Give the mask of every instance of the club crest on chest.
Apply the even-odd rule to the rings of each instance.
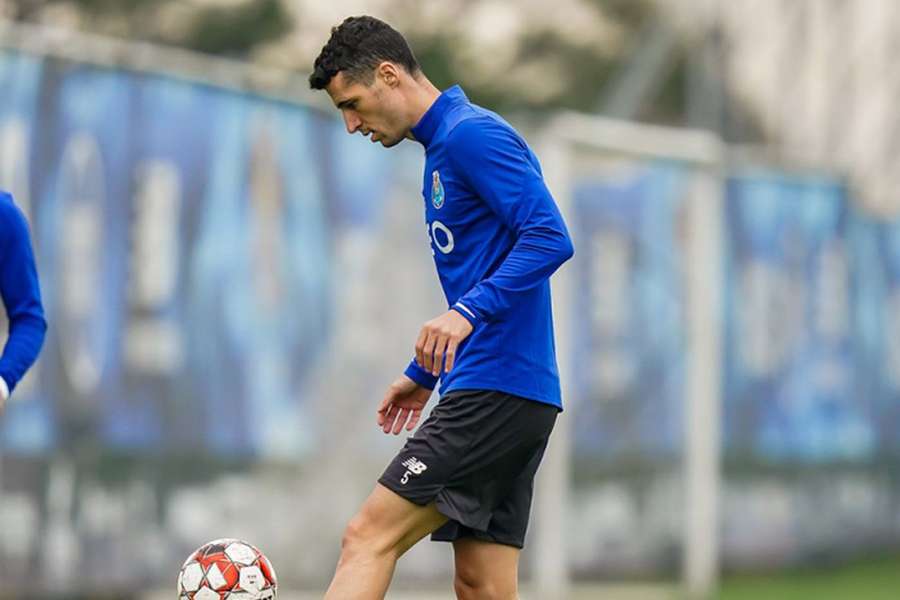
[[[443,206],[445,198],[445,194],[438,170],[434,170],[432,173],[432,180],[431,201],[435,209],[439,209]]]

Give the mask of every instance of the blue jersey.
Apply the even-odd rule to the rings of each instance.
[[[575,251],[559,211],[544,182],[539,162],[522,137],[498,115],[470,103],[457,85],[442,93],[411,132],[427,149],[423,190],[426,223],[439,278],[449,306],[469,320],[474,330],[460,345],[452,372],[442,374],[441,393],[465,389],[496,390],[561,407],[560,385],[555,353],[549,278]],[[437,379],[412,361],[405,374],[421,385],[433,388]]]
[[[27,223],[24,216],[16,206],[8,193],[0,192],[0,293],[9,321],[9,335],[0,360],[0,375],[11,392],[37,357],[44,340],[46,328],[34,259]]]

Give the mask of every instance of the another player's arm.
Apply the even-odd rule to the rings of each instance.
[[[0,297],[3,301],[9,321],[9,334],[0,361],[0,409],[21,379],[37,358],[43,343],[47,326],[41,302],[36,268],[27,223],[23,215],[11,204],[0,205],[0,221],[4,225],[0,237]]]
[[[425,324],[416,343],[416,363],[426,372],[437,377],[443,363],[446,373],[451,370],[457,345],[483,321],[498,318],[514,304],[518,295],[544,282],[567,260],[573,256],[574,248],[559,210],[544,182],[542,174],[528,159],[528,150],[513,132],[495,121],[486,118],[462,121],[449,135],[447,153],[454,169],[462,179],[495,213],[517,237],[514,246],[498,269],[489,277],[478,283],[455,303],[449,312]]]

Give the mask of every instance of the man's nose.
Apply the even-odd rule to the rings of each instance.
[[[360,128],[361,124],[361,120],[353,113],[349,111],[344,112],[344,117],[346,128],[349,134],[353,134]]]

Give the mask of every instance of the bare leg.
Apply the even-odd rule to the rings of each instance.
[[[382,485],[379,483],[347,526],[343,537],[341,554],[334,577],[325,596],[325,600],[382,600],[387,591],[397,559],[423,537],[441,526],[448,519],[438,512],[433,503],[426,506],[420,506],[408,501]]]
[[[454,542],[455,568],[454,587],[458,600],[517,600],[518,565],[520,550],[511,546],[481,541],[470,538],[463,538]]]

